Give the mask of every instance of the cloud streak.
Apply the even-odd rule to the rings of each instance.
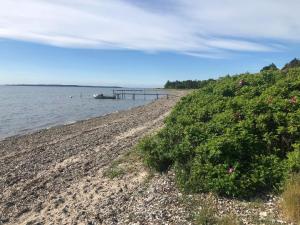
[[[297,17],[300,1],[296,0],[263,0],[242,1],[238,0],[225,0],[221,1],[215,0],[206,1],[202,0],[194,0],[186,1],[182,0],[166,1],[155,0],[150,4],[141,4],[141,1],[131,0],[111,0],[107,1],[89,0],[28,0],[24,1],[12,0],[0,0],[0,37],[10,39],[29,41],[63,47],[78,48],[113,49],[126,49],[153,52],[161,51],[174,52],[200,57],[217,58],[230,52],[265,52],[277,50],[278,43],[289,41],[300,42],[300,21]]]

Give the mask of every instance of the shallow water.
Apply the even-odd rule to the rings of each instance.
[[[62,124],[65,124],[94,117],[103,115],[117,111],[124,110],[137,106],[146,104],[153,100],[154,98],[150,96],[145,97],[138,97],[134,100],[130,99],[120,100],[98,100],[93,98],[92,95],[96,93],[102,93],[106,95],[112,95],[112,88],[77,87],[55,87],[21,86],[0,86],[0,139],[14,135],[28,133],[40,129]],[[146,93],[156,93],[157,91],[146,89]]]

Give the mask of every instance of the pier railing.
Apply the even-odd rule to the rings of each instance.
[[[159,93],[146,93],[145,90],[137,89],[120,89],[116,90],[113,90],[113,96],[117,99],[127,99],[125,98],[129,96],[130,97],[134,100],[136,99],[136,96],[143,96],[145,100],[146,96],[152,96],[156,98],[157,99],[164,96],[165,97],[168,99],[169,99],[169,94]]]

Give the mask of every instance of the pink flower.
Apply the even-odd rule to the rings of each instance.
[[[290,100],[291,105],[292,104],[296,104],[297,103],[297,99],[296,96],[292,96]]]
[[[228,172],[230,174],[234,172],[234,168],[233,167],[229,167]]]

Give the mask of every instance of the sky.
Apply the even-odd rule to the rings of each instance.
[[[205,79],[246,72],[257,72],[264,66],[273,62],[279,67],[296,57],[300,57],[300,21],[298,17],[300,5],[299,0],[203,0],[48,0],[0,0],[0,84],[18,84],[22,83],[43,84],[111,85],[134,87],[161,87],[168,80]]]

